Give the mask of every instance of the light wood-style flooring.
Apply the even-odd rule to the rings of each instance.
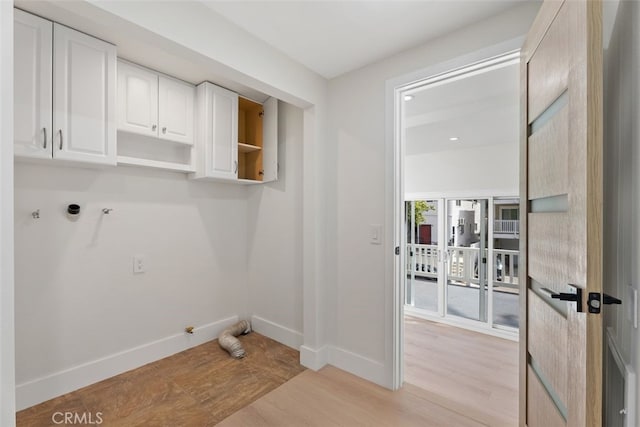
[[[221,421],[219,425],[229,427],[275,426],[422,426],[426,427],[517,426],[517,343],[407,316],[405,331],[405,385],[398,391],[393,392],[331,366],[326,367],[317,372],[303,369],[298,363],[298,352],[254,333],[242,337],[249,356],[241,360],[230,359],[214,341],[22,411],[18,415],[18,426],[52,426],[51,416],[54,411],[102,412],[103,426],[209,426]]]
[[[51,419],[56,412],[70,412],[80,414],[92,414],[91,420],[96,424],[98,411],[102,420],[101,426],[119,426],[128,427],[141,426],[202,427],[214,425],[305,370],[299,363],[299,352],[256,333],[239,337],[248,355],[244,358],[237,360],[230,357],[228,353],[220,348],[215,340],[142,367],[111,378],[18,412],[16,424],[20,427],[38,427],[60,425],[61,416]]]
[[[425,427],[506,426],[517,426],[517,343],[444,325],[407,317],[405,332],[405,384],[399,391],[393,392],[331,366],[326,367],[317,372],[307,370],[223,421],[219,426],[230,427],[261,426],[328,426],[421,426]]]
[[[404,376],[405,382],[420,387],[431,394],[432,400],[450,408],[462,411],[476,420],[494,426],[518,426],[518,343],[516,342],[421,319],[415,317],[405,316],[405,367]]]

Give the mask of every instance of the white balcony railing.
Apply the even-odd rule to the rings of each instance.
[[[447,248],[448,256],[448,279],[469,284],[473,283],[478,284],[478,270],[479,248],[463,247],[451,247]],[[411,251],[412,245],[408,244],[406,249],[407,273],[411,273],[412,269],[415,276],[433,278],[437,278],[438,272],[438,245],[425,245],[417,244],[412,246],[416,249],[412,258]],[[519,251],[494,249],[493,254],[494,276],[494,286],[518,285],[518,265]]]
[[[519,235],[519,220],[494,220],[494,234],[510,234]]]

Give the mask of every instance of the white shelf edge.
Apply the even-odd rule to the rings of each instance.
[[[238,142],[238,148],[239,152],[250,152],[257,151],[262,149],[262,147],[257,146],[249,144]]]
[[[117,132],[119,132],[133,136],[143,136],[149,140],[153,140],[157,142],[172,144],[179,146],[190,147],[194,147],[194,142],[190,142],[178,141],[162,137],[158,135],[153,134],[149,134],[144,131],[138,131],[140,132],[133,131],[126,129],[117,128]]]
[[[195,172],[195,169],[191,165],[185,164],[176,163],[153,160],[124,156],[118,156],[117,161],[118,165],[125,165],[146,167],[174,171],[189,173]]]

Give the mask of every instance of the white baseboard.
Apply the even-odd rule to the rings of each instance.
[[[303,335],[299,332],[254,315],[251,319],[252,330],[256,332],[297,350],[299,350],[303,342]]]
[[[304,366],[312,370],[316,371],[320,369],[326,365],[328,360],[327,355],[327,348],[328,347],[324,346],[317,350],[313,349],[310,347],[301,344],[300,349],[300,363]]]
[[[61,395],[161,359],[193,347],[215,339],[224,328],[238,321],[238,317],[234,316],[208,324],[196,327],[193,334],[180,333],[96,360],[17,385],[16,390],[16,410],[21,410]]]
[[[357,354],[331,345],[328,349],[328,363],[333,366],[358,376],[379,385],[383,387],[389,387],[385,380],[385,367],[383,363],[367,358]]]

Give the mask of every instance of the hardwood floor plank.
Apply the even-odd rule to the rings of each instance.
[[[442,404],[448,408],[461,411],[473,411],[473,418],[493,425],[516,426],[518,421],[518,346],[516,342],[421,319],[407,316],[405,320],[405,383],[412,384],[431,393],[429,398]]]
[[[409,388],[393,392],[333,367],[328,366],[317,372],[306,371],[252,404],[223,421],[219,426],[400,426],[424,426],[445,427],[454,426],[466,427],[486,425],[428,400]]]

